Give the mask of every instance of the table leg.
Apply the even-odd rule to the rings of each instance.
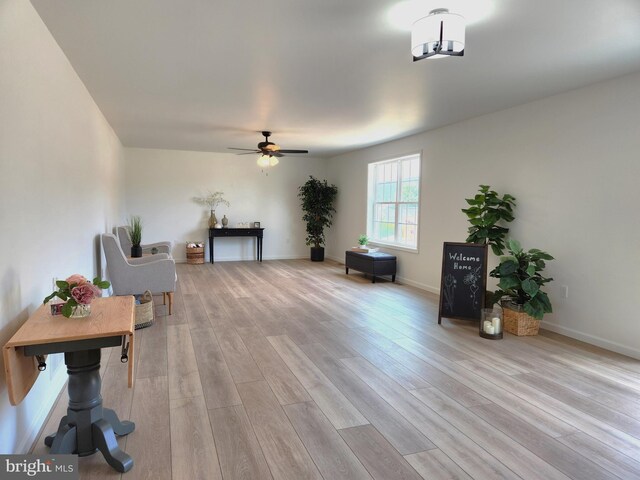
[[[214,241],[212,236],[210,233],[209,238],[209,251],[210,263],[214,263],[213,260],[213,241]]]
[[[118,471],[123,473],[129,471],[133,466],[133,459],[119,448],[112,426],[105,419],[99,419],[92,424],[92,432],[95,444],[105,458],[108,464]]]
[[[51,453],[72,453],[82,456],[92,455],[96,450],[100,450],[109,464],[119,472],[126,472],[132,468],[134,459],[120,450],[115,439],[115,433],[125,435],[135,430],[135,423],[126,421],[121,422],[113,410],[103,408],[101,394],[100,361],[101,353],[100,349],[64,353],[69,377],[68,387],[69,403],[66,416],[61,419],[57,433],[46,437],[45,444],[51,447]]]
[[[135,427],[135,423],[128,421],[121,421],[114,410],[107,408],[103,408],[103,417],[113,428],[114,434],[121,436],[125,436],[134,431]]]
[[[259,251],[259,261],[262,262],[263,256],[263,237],[258,237]]]

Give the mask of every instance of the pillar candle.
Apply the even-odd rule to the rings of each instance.
[[[498,317],[493,317],[492,322],[491,322],[493,327],[495,331],[495,333],[499,333],[501,330],[501,319]]]

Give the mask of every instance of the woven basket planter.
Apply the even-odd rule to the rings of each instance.
[[[509,302],[508,302],[503,305],[503,312],[504,330],[512,334],[519,336],[526,336],[537,335],[539,330],[540,321],[530,316],[519,306]]]
[[[193,247],[187,246],[186,249],[187,264],[193,265],[204,264],[204,247]]]
[[[147,290],[142,296],[140,303],[135,305],[135,330],[145,328],[152,325],[154,320],[154,315],[153,300],[152,293]]]

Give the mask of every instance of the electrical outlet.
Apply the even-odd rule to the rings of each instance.
[[[567,285],[563,285],[561,286],[562,290],[563,298],[567,299],[568,297],[569,299],[569,288]]]

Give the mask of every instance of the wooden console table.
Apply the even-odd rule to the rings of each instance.
[[[210,263],[214,263],[214,239],[222,237],[256,237],[256,260],[262,262],[263,240],[263,236],[264,228],[209,228],[209,245]]]
[[[45,443],[53,454],[77,454],[81,456],[91,455],[99,450],[111,466],[119,472],[126,472],[132,468],[134,459],[120,450],[115,435],[127,435],[135,429],[134,423],[119,420],[115,412],[102,406],[100,370],[101,348],[122,346],[121,361],[128,362],[128,387],[133,387],[134,365],[134,296],[96,298],[91,305],[91,316],[84,318],[69,318],[51,315],[49,305],[41,305],[3,348],[6,378],[11,405],[17,405],[22,401],[35,382],[40,371],[46,368],[46,354],[63,353],[69,377],[68,385],[69,403],[66,415],[61,419],[56,433],[45,438]]]

